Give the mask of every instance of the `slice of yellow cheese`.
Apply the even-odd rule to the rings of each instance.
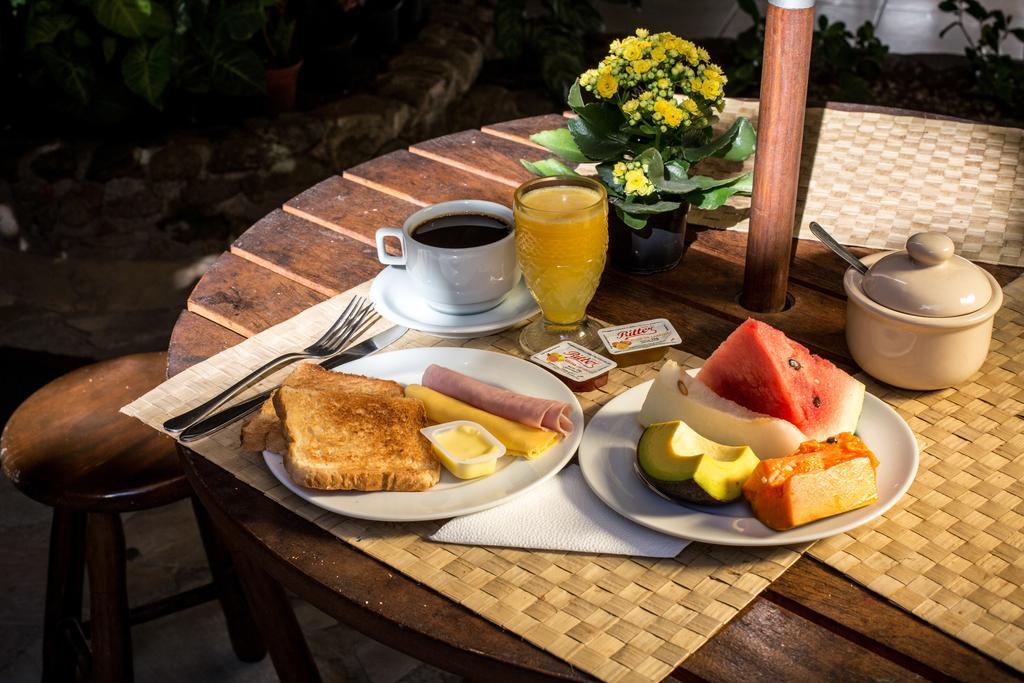
[[[527,426],[487,412],[463,402],[421,385],[412,384],[407,386],[405,392],[407,397],[419,399],[424,403],[427,418],[433,422],[440,423],[458,420],[469,420],[480,424],[504,445],[510,454],[521,456],[531,460],[543,454],[561,438],[557,432]]]

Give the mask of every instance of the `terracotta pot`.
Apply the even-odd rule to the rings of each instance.
[[[689,205],[684,203],[676,210],[650,216],[645,227],[639,230],[630,228],[622,222],[614,211],[609,211],[609,255],[614,266],[629,273],[645,275],[666,271],[675,267],[682,257],[685,236],[686,220]]]
[[[298,75],[304,60],[300,60],[295,64],[288,67],[273,69],[266,69],[268,109],[271,113],[280,113],[292,110],[296,102]]]

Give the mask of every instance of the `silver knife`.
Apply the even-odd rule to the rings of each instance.
[[[179,442],[188,443],[209,436],[258,409],[275,390],[271,389],[261,393],[220,411],[198,422],[181,432],[178,436]],[[403,336],[409,328],[401,326],[394,326],[337,355],[321,362],[320,366],[327,370],[372,354],[389,345]]]

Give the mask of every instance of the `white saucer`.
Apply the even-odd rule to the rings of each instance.
[[[483,336],[504,330],[538,313],[539,308],[522,279],[504,301],[494,308],[480,313],[461,315],[446,314],[432,308],[417,293],[416,286],[404,268],[389,266],[380,272],[372,283],[370,295],[378,311],[381,315],[395,323],[440,337],[464,339]]]

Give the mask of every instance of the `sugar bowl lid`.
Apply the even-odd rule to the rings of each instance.
[[[873,264],[863,279],[863,290],[867,296],[882,306],[908,314],[936,318],[966,315],[983,307],[992,297],[992,287],[983,270],[969,261],[954,254],[954,242],[944,234],[933,232],[923,232],[911,236],[906,243],[906,250],[888,254]]]

